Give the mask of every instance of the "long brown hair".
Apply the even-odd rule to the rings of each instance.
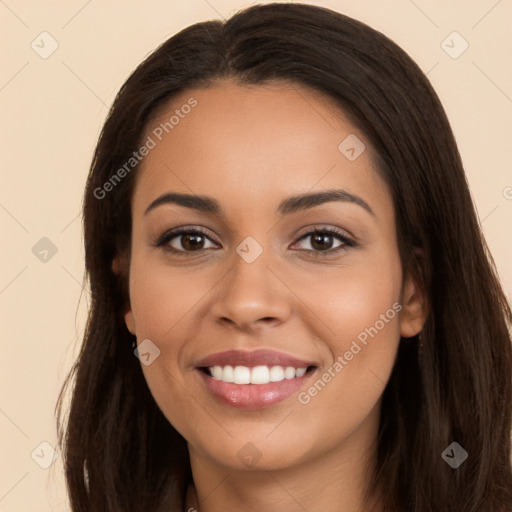
[[[196,23],[170,38],[137,67],[119,91],[98,140],[85,191],[83,210],[86,270],[91,290],[91,304],[81,352],[63,386],[57,404],[59,442],[64,456],[66,480],[73,512],[160,510],[172,498],[181,507],[191,474],[186,442],[166,419],[150,393],[132,346],[133,337],[127,330],[120,312],[128,299],[126,275],[116,276],[111,267],[115,254],[130,254],[131,202],[136,167],[106,193],[98,193],[140,146],[149,119],[176,94],[191,87],[206,87],[220,77],[261,86],[275,79],[308,86],[335,100],[373,145],[378,157],[378,169],[393,194],[400,254],[404,271],[413,273],[426,288],[431,309],[421,336],[422,345],[401,340],[396,363],[384,393],[374,473],[368,485],[367,495],[378,489],[383,495],[385,512],[509,512],[512,508],[511,434],[512,422],[512,347],[509,329],[512,315],[479,225],[454,137],[442,105],[423,72],[402,49],[378,31],[334,11],[305,4],[274,4],[251,6],[227,20]],[[468,458],[455,470],[441,456],[454,441],[468,453]],[[74,380],[67,424],[62,421],[63,393]]]

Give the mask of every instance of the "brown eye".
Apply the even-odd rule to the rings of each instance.
[[[345,250],[351,247],[355,247],[357,244],[344,233],[334,228],[328,227],[329,228],[315,229],[301,236],[298,242],[306,240],[309,240],[309,247],[302,248],[316,256],[326,256],[334,254],[342,250]],[[336,238],[340,243],[334,247],[333,245]]]
[[[165,233],[156,244],[157,247],[162,247],[169,251],[178,253],[199,252],[211,247],[205,246],[205,242],[209,242],[212,243],[209,237],[202,231],[198,229],[193,229],[182,228]]]
[[[180,234],[181,242],[181,246],[186,250],[195,250],[202,249],[204,244],[204,235],[196,234]]]
[[[334,240],[332,235],[328,234],[320,233],[309,235],[310,239],[310,244],[313,249],[322,251],[331,249],[333,245]]]

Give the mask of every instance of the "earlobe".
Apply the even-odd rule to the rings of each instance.
[[[128,279],[127,263],[125,258],[118,254],[112,259],[111,269],[118,279]],[[136,333],[134,317],[129,303],[129,299],[125,299],[128,301],[125,307],[125,311],[124,315],[125,321],[127,328],[131,334],[135,335]]]
[[[125,321],[127,328],[132,335],[136,335],[135,323],[132,311],[129,309],[125,314]]]
[[[400,333],[402,337],[407,338],[417,335],[422,329],[425,323],[428,313],[429,308],[425,290],[420,286],[409,276],[405,281],[402,293],[402,312],[400,320]]]
[[[120,258],[121,257],[117,256],[113,258],[111,268],[114,274],[119,275],[121,271],[121,265]]]
[[[126,255],[122,255],[118,253],[112,260],[111,269],[114,274],[119,277],[125,276],[127,279],[129,265],[127,260]]]

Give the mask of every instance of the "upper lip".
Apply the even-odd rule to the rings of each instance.
[[[204,358],[198,362],[197,367],[226,366],[226,365],[251,367],[258,366],[290,366],[296,368],[302,368],[316,365],[314,361],[308,361],[283,353],[275,351],[262,349],[252,351],[230,350],[212,354]]]

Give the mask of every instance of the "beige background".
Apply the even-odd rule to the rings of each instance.
[[[0,0],[1,38],[4,54],[0,77],[1,160],[0,219],[2,234],[0,288],[1,334],[0,413],[0,512],[25,512],[68,511],[60,456],[47,470],[39,466],[52,461],[51,446],[57,446],[53,411],[58,391],[78,349],[87,310],[87,293],[82,293],[83,252],[79,212],[83,190],[93,148],[113,97],[134,67],[161,42],[189,24],[208,19],[226,17],[255,2],[236,0],[118,1],[80,0],[33,2],[25,0]],[[427,74],[446,109],[456,135],[482,226],[499,271],[507,296],[512,299],[511,231],[512,219],[512,92],[511,39],[512,3],[506,0],[391,0],[336,0],[311,2],[352,16],[383,32],[405,49]],[[470,44],[467,50],[455,59],[448,55],[440,44],[455,30]],[[44,256],[44,246],[35,246],[43,236],[49,238],[58,251]],[[57,50],[45,60],[39,54],[50,51],[52,41],[45,31],[59,44]],[[463,41],[447,39],[454,52],[462,48]]]

